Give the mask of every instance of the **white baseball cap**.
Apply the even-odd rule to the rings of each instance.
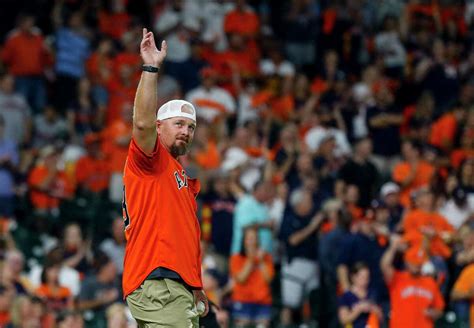
[[[184,100],[171,100],[164,104],[160,107],[157,113],[157,120],[163,120],[176,117],[181,117],[188,118],[196,122],[196,112],[195,108],[191,103]]]
[[[383,197],[387,196],[389,194],[394,193],[398,193],[400,190],[400,188],[396,183],[392,182],[386,182],[381,188],[380,192],[380,196]]]

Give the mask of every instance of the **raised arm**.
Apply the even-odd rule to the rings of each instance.
[[[390,239],[390,244],[381,259],[380,266],[385,282],[388,283],[392,280],[395,270],[393,265],[393,261],[395,257],[396,252],[400,247],[402,241],[400,236],[393,234]]]
[[[158,73],[143,71],[141,77],[137,90],[134,103],[133,122],[133,138],[140,148],[146,153],[151,153],[155,146],[157,136],[156,123],[157,99],[157,81]],[[143,37],[140,46],[140,52],[144,65],[159,68],[166,56],[167,46],[164,40],[161,45],[161,51],[157,49],[154,38],[153,32],[149,32],[144,27],[143,32]]]

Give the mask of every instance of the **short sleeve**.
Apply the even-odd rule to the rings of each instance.
[[[126,164],[135,174],[140,175],[150,175],[157,172],[159,169],[159,163],[162,159],[163,147],[160,142],[157,135],[155,146],[151,154],[146,154],[138,145],[133,137],[132,139],[129,148],[127,160]]]
[[[474,286],[474,266],[469,266],[462,271],[453,288],[454,291],[465,293],[469,292]]]
[[[243,257],[239,254],[234,254],[236,255],[232,255],[230,259],[230,263],[229,272],[231,277],[235,277],[240,271],[242,269],[243,263]]]

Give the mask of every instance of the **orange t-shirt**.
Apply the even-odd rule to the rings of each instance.
[[[132,111],[136,89],[136,84],[125,85],[115,79],[111,79],[108,84],[107,87],[109,94],[109,101],[107,109],[106,118],[106,125],[110,125],[114,121],[120,118],[125,106],[130,108]]]
[[[451,250],[439,235],[442,233],[453,233],[455,230],[447,221],[443,216],[433,212],[428,212],[418,209],[408,212],[403,222],[404,234],[404,239],[408,241],[411,247],[419,248],[423,245],[424,236],[420,230],[424,227],[431,227],[436,231],[438,235],[432,238],[429,243],[430,255],[440,256],[446,258],[451,255]]]
[[[464,160],[471,158],[474,158],[474,149],[457,149],[453,151],[452,150],[450,158],[451,164],[454,168],[458,168]]]
[[[145,154],[132,138],[124,172],[124,186],[123,209],[125,224],[125,233],[127,241],[124,264],[123,281],[123,293],[125,297],[137,288],[153,270],[160,266],[176,271],[188,285],[202,289],[201,268],[200,233],[200,225],[196,214],[197,208],[196,197],[200,188],[199,180],[188,178],[185,171],[179,162],[166,150],[157,137],[155,148],[151,154]]]
[[[113,60],[113,70],[116,77],[118,78],[122,66],[129,66],[135,71],[134,78],[139,79],[141,74],[141,67],[142,61],[140,55],[137,53],[122,52],[117,54]]]
[[[215,66],[219,73],[225,77],[230,79],[232,75],[231,64],[236,65],[241,75],[245,77],[257,75],[258,71],[258,67],[257,62],[258,58],[248,51],[235,51],[229,50],[227,51],[216,55],[214,60]]]
[[[59,286],[56,290],[51,289],[47,284],[41,284],[36,290],[36,295],[41,298],[44,299],[49,310],[56,311],[60,311],[69,307],[72,295],[69,289],[66,287]]]
[[[457,122],[455,116],[451,113],[445,114],[432,124],[430,136],[430,144],[440,148],[445,148],[448,142],[451,145],[454,140],[457,128]]]
[[[410,193],[415,190],[421,187],[429,184],[432,177],[435,171],[434,167],[430,164],[421,160],[418,165],[415,177],[411,184],[401,190],[400,197],[402,205],[409,208],[410,202]],[[411,166],[408,162],[403,162],[396,165],[393,171],[392,177],[394,181],[400,184],[404,181],[411,171]]]
[[[81,185],[86,189],[93,192],[100,192],[106,190],[108,186],[110,178],[110,162],[103,158],[98,159],[88,156],[84,156],[77,161],[76,168],[76,182]]]
[[[434,322],[423,313],[428,309],[433,308],[439,310],[444,309],[444,301],[436,282],[433,278],[425,276],[414,277],[409,272],[404,272],[396,271],[393,276],[391,281],[387,283],[389,291],[391,303],[391,309],[390,328],[434,328]]]
[[[207,144],[206,144],[205,148],[197,152],[195,156],[196,163],[203,169],[215,169],[219,167],[221,160],[221,156],[218,148],[216,142],[212,140],[208,140]]]
[[[97,53],[93,53],[87,61],[86,64],[87,71],[90,77],[93,82],[103,86],[106,86],[108,80],[113,72],[113,60],[110,58],[101,56]],[[102,72],[105,68],[110,76],[104,76]]]
[[[225,16],[224,21],[224,31],[227,33],[235,33],[246,36],[255,36],[258,32],[260,23],[257,15],[250,11],[245,11],[241,12],[236,10],[230,12]]]
[[[458,292],[467,293],[471,292],[474,288],[474,264],[470,264],[462,270],[460,275],[454,285],[453,290]],[[474,327],[474,297],[470,301],[470,327]]]
[[[111,37],[117,40],[119,40],[128,29],[131,21],[131,18],[129,14],[125,12],[119,13],[109,13],[105,11],[100,11],[98,16],[99,24],[99,28],[102,33]]]
[[[103,131],[103,152],[105,153],[110,165],[109,168],[112,173],[123,172],[124,167],[125,163],[128,153],[128,146],[125,146],[118,144],[117,139],[122,138],[130,138],[132,134],[132,128],[131,124],[126,123],[120,119],[119,118]]]
[[[256,267],[250,274],[244,283],[239,283],[235,281],[232,294],[232,300],[234,301],[248,303],[253,303],[269,305],[272,303],[272,298],[271,294],[270,283],[266,282],[261,271]],[[240,254],[235,254],[231,256],[230,263],[230,274],[233,278],[242,270],[248,258]],[[272,278],[274,275],[274,270],[272,258],[269,254],[266,254],[263,259],[264,263]]]
[[[11,33],[11,34],[6,41],[2,53],[2,59],[8,67],[10,73],[16,76],[42,75],[46,65],[52,65],[52,59],[44,46],[44,39],[40,33],[27,34],[18,30]]]
[[[31,189],[30,198],[34,207],[38,209],[50,209],[57,208],[60,202],[60,198],[65,197],[70,195],[72,191],[72,186],[65,173],[61,171],[57,172],[56,176],[49,189],[49,193],[37,190],[33,187],[39,186],[47,177],[49,173],[47,167],[39,165],[35,167],[31,172],[28,179],[28,184]]]

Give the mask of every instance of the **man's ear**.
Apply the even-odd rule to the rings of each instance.
[[[160,129],[162,125],[162,122],[159,120],[157,120],[156,123],[156,129],[158,134],[160,133]]]

